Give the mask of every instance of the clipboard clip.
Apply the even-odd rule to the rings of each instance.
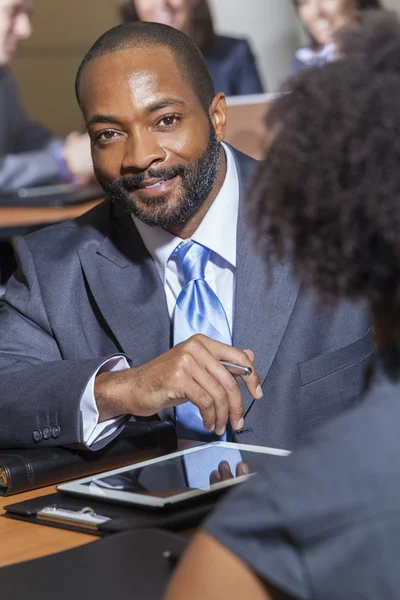
[[[91,507],[87,506],[77,511],[63,508],[57,505],[52,505],[45,507],[37,513],[37,518],[41,520],[66,525],[79,525],[92,530],[98,530],[98,525],[107,522],[110,518],[96,513]]]

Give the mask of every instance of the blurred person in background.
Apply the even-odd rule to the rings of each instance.
[[[92,179],[93,173],[90,151],[90,142],[88,136],[73,132],[64,140],[55,138],[48,129],[30,120],[24,110],[16,83],[8,68],[22,41],[30,37],[32,33],[31,17],[33,8],[33,0],[0,0],[0,192],[5,192],[23,187],[73,181],[79,184],[86,184]]]
[[[229,96],[263,93],[263,86],[256,65],[254,56],[247,40],[218,35],[215,32],[210,6],[207,0],[125,0],[121,6],[121,15],[123,22],[146,21],[158,22],[171,26],[184,32],[193,39],[203,54],[217,90]]]
[[[92,181],[93,175],[89,136],[73,132],[64,140],[55,138],[47,128],[30,120],[23,107],[17,85],[8,67],[23,40],[29,38],[32,33],[31,17],[33,8],[33,0],[0,0],[0,193],[6,193],[20,188],[64,182],[74,182],[80,185],[84,185]],[[7,240],[0,243],[0,285],[5,283],[15,267],[12,245]]]
[[[295,51],[292,68],[294,73],[311,66],[321,66],[336,59],[336,54],[335,34],[339,28],[350,25],[356,22],[360,11],[381,8],[380,0],[293,0],[301,21],[311,39],[311,45]]]
[[[336,305],[346,299],[368,302],[374,325],[376,351],[366,378],[363,398],[359,405],[317,429],[304,438],[292,455],[279,461],[232,492],[208,520],[179,566],[166,600],[205,600],[216,598],[263,600],[394,600],[400,598],[400,572],[397,565],[400,549],[400,472],[397,459],[400,453],[400,170],[400,104],[394,101],[400,94],[400,22],[396,16],[382,12],[366,18],[363,28],[352,27],[340,45],[346,58],[320,68],[309,69],[290,83],[291,93],[281,97],[269,114],[267,125],[272,141],[255,175],[249,205],[264,261],[272,264],[271,258],[293,265],[296,277],[324,303]]]

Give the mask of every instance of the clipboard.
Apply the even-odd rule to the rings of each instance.
[[[4,507],[6,512],[3,518],[15,519],[46,526],[62,528],[78,532],[101,536],[133,530],[157,528],[173,532],[182,532],[199,526],[215,507],[219,499],[215,496],[212,500],[208,497],[191,505],[167,510],[162,512],[140,507],[136,507],[55,493],[8,505]]]

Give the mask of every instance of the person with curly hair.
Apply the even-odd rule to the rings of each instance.
[[[206,523],[179,566],[166,600],[225,598],[232,600],[325,599],[393,600],[400,597],[400,573],[398,566],[400,531],[400,331],[400,104],[394,100],[400,96],[400,21],[396,16],[383,13],[368,16],[362,27],[354,27],[342,36],[341,47],[344,58],[328,65],[305,72],[291,82],[266,119],[272,133],[263,163],[257,168],[249,203],[260,250],[267,263],[291,262],[296,276],[323,303],[337,304],[345,299],[368,302],[374,323],[377,352],[370,366],[363,402],[308,435],[291,456],[271,465],[262,475],[254,476],[228,497]]]
[[[292,68],[294,73],[310,66],[320,66],[336,59],[337,55],[335,40],[335,33],[341,28],[355,23],[363,11],[382,8],[380,0],[293,0],[296,9],[302,23],[311,39],[311,44],[296,51],[294,55]]]

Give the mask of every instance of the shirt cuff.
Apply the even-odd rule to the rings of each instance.
[[[119,417],[107,420],[101,423],[98,422],[99,416],[94,394],[94,384],[96,376],[102,372],[115,372],[128,369],[129,365],[126,359],[122,356],[118,357],[114,357],[105,361],[97,370],[90,379],[82,395],[80,406],[81,418],[83,425],[83,435],[84,443],[89,447],[96,443],[113,434],[118,428],[126,416],[122,415]]]

